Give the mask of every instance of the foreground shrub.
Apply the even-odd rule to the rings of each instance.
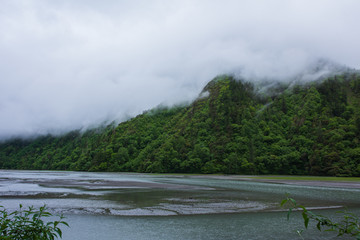
[[[310,211],[303,206],[298,204],[293,198],[288,197],[282,201],[281,206],[288,204],[289,208],[287,216],[288,220],[293,210],[301,210],[305,228],[307,229],[309,224],[310,220],[315,222],[316,226],[319,231],[333,231],[337,232],[337,237],[345,235],[353,237],[356,239],[360,240],[360,217],[352,213],[345,211],[340,211],[336,213],[341,214],[340,221],[333,221],[328,217],[316,214]],[[301,236],[301,231],[297,231],[300,236]]]
[[[31,206],[27,210],[23,209],[22,205],[20,203],[19,210],[9,212],[2,206],[0,206],[0,239],[18,240],[22,239],[41,240],[52,240],[56,238],[62,238],[62,232],[58,225],[64,225],[69,226],[67,222],[62,221],[63,216],[56,216],[60,219],[57,221],[50,221],[46,222],[42,219],[54,216],[49,212],[46,211],[46,205],[42,206],[38,210]]]

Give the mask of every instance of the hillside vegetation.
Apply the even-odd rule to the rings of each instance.
[[[0,144],[0,169],[41,169],[95,171],[123,171],[169,173],[215,173],[238,174],[281,174],[347,176],[360,176],[360,75],[349,73],[302,85],[274,84],[263,91],[257,86],[230,76],[220,76],[208,83],[198,99],[189,105],[170,108],[157,108],[146,112],[130,120],[116,126],[112,125],[99,129],[89,130],[84,133],[74,131],[60,137],[45,136],[31,140],[14,139]]]

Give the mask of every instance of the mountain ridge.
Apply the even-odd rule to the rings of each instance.
[[[186,106],[161,107],[150,110],[116,126],[108,126],[101,130],[74,131],[60,137],[55,137],[50,135],[31,140],[12,140],[0,144],[0,167],[8,169],[37,169],[99,171],[171,172],[194,173],[261,174],[300,174],[346,176],[360,176],[360,150],[359,146],[360,132],[360,74],[348,72],[318,81],[300,84],[282,83],[270,87],[267,92],[259,92],[259,87],[242,79],[237,79],[233,76],[223,75],[217,77],[207,84],[194,102]]]

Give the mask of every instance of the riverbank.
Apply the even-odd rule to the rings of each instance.
[[[24,173],[24,178],[18,180],[19,182],[26,183],[38,184],[44,187],[63,187],[70,188],[79,187],[85,189],[98,189],[125,188],[137,188],[174,189],[192,190],[201,188],[202,187],[183,184],[172,184],[161,182],[154,182],[140,176],[150,176],[161,179],[169,177],[175,179],[217,179],[222,180],[245,181],[267,183],[304,186],[360,189],[360,177],[340,177],[318,176],[302,176],[280,175],[233,175],[211,174],[183,174],[179,173],[175,174],[153,174],[135,173],[131,172],[129,173],[83,172],[61,171],[38,171],[16,170],[0,170],[0,179],[0,183],[6,179],[1,178],[1,175],[7,173],[11,174],[11,172]],[[81,180],[74,181],[70,179],[58,177],[62,173],[72,173],[78,176],[83,176]],[[36,175],[36,172],[54,174],[53,178],[42,178],[41,176],[26,178],[27,173],[32,173]],[[110,179],[101,177],[107,175],[123,176],[119,178],[115,177]],[[91,179],[87,179],[86,175],[97,175],[99,178]],[[133,176],[138,176],[139,178],[135,181],[133,181]]]
[[[360,189],[360,177],[340,177],[318,176],[300,176],[278,175],[236,175],[204,174],[154,174],[157,176],[187,177],[188,178],[204,178],[229,180],[246,181],[250,181],[267,183],[282,184],[294,185],[309,186],[324,187],[345,188],[351,188]]]
[[[347,179],[343,178],[339,178],[337,179],[333,177],[302,177],[282,176],[273,176],[269,177],[255,177],[251,180],[256,181],[270,183],[287,184],[291,185],[312,186],[323,187],[346,188],[353,188],[360,189],[360,178],[351,178]]]

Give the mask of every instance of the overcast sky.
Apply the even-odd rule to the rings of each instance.
[[[83,127],[92,126],[109,119],[124,119],[163,103],[172,104],[194,99],[206,83],[218,74],[240,71],[250,78],[276,78],[283,80],[302,71],[317,58],[327,58],[354,68],[360,68],[360,13],[360,1],[356,0],[256,0],[203,0],[153,0],[110,0],[106,1],[88,0],[84,1],[64,0],[59,1],[43,0],[0,0],[0,139],[16,136],[30,136],[34,134],[55,133]]]

